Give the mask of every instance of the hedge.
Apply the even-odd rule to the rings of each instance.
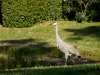
[[[1,7],[1,0],[0,1],[0,24],[2,24],[2,18]]]
[[[49,20],[54,20],[56,17],[56,19],[60,19],[62,15],[62,6],[61,4],[62,0],[3,0],[2,3],[2,10],[1,8],[2,12],[2,16],[3,26],[6,27],[11,27],[11,28],[15,27],[20,28],[24,27],[28,27],[32,26],[36,23],[37,23]]]

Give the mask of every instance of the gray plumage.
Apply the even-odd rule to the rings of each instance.
[[[53,24],[56,28],[56,39],[57,45],[57,49],[61,49],[59,50],[62,51],[64,54],[65,52],[65,59],[66,57],[65,64],[66,65],[68,57],[72,57],[70,56],[75,55],[79,57],[77,58],[81,58],[81,56],[76,46],[66,42],[62,41],[58,34],[58,24],[55,20],[55,22],[53,22]],[[75,62],[71,59],[73,63]]]

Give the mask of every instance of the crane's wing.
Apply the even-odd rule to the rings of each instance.
[[[78,51],[77,46],[74,45],[66,42],[63,42],[63,44],[66,50],[71,54],[73,54]]]
[[[70,48],[74,47],[72,48],[77,48],[77,46],[66,42],[62,42],[65,44],[63,45]]]

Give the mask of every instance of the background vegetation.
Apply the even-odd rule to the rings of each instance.
[[[0,0],[0,24],[2,24],[2,16],[1,9],[1,5],[2,1]]]
[[[64,19],[75,20],[75,18],[78,22],[87,21],[100,21],[100,20],[97,16],[97,15],[100,16],[100,14],[97,12],[100,12],[100,10],[97,9],[99,9],[100,1],[98,0],[63,0],[63,4],[62,7],[63,5],[62,11],[63,9],[63,17]]]
[[[60,19],[61,17],[62,12],[61,7],[61,0],[56,0],[58,1],[54,0],[3,0],[2,3],[2,9],[1,7],[2,11],[2,16],[3,26],[8,27],[18,27],[16,28],[28,27],[32,26],[36,23],[43,22],[43,21],[52,20],[56,18],[56,19]]]
[[[55,75],[55,74],[60,75],[68,74],[72,75],[74,74],[81,75],[85,73],[87,75],[100,75],[100,64],[91,64],[87,65],[87,64],[84,63],[96,63],[100,62],[100,50],[99,52],[100,46],[100,34],[99,36],[100,28],[100,22],[91,22],[94,21],[100,21],[100,0],[0,0],[0,22],[4,27],[0,26],[0,70],[0,75],[17,75],[28,74],[33,75],[31,74],[42,75],[46,75],[50,74]],[[77,45],[80,52],[82,56],[82,58],[79,62],[76,58],[73,58],[78,65],[71,66],[57,66],[59,65],[63,65],[64,63],[64,54],[60,52],[60,51],[56,49],[55,35],[52,26],[47,26],[47,25],[52,22],[49,20],[56,20],[54,19],[61,20],[63,19],[68,21],[58,21],[59,25],[59,34],[64,41]],[[39,66],[52,66],[50,67],[38,67]],[[34,67],[35,68],[26,68],[25,70],[25,67]],[[59,57],[61,60],[56,61]],[[13,68],[22,68],[20,69],[12,69]],[[69,61],[67,65],[71,64]],[[12,70],[3,70],[5,69],[10,69]],[[82,22],[84,21],[88,21],[88,23],[86,22]],[[32,28],[24,28],[26,27],[30,27]],[[72,21],[73,20],[75,20],[78,22]],[[9,27],[10,28],[3,28],[5,27]],[[79,65],[79,64],[85,64],[83,65]],[[71,20],[71,21],[70,22],[67,20]],[[36,25],[33,27],[30,26]],[[79,22],[81,23],[76,23]],[[53,59],[55,58],[56,60]],[[38,66],[36,67],[33,66]]]
[[[100,5],[100,1],[98,0],[56,0],[58,1],[54,0],[36,0],[38,1],[32,0],[28,0],[30,1],[24,0],[14,0],[16,1],[12,0],[1,0],[0,3],[1,9],[0,7],[1,11],[0,15],[1,23],[2,23],[4,27],[11,27],[9,28],[15,27],[20,28],[24,27],[28,27],[32,26],[37,23],[39,23],[45,21],[58,19],[59,20],[63,19],[68,20],[76,20],[77,22],[88,21],[100,21],[100,11],[99,9]]]

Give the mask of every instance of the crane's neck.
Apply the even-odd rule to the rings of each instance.
[[[56,39],[59,35],[58,34],[58,24],[56,24]]]
[[[56,37],[57,49],[59,49],[59,47],[62,42],[62,41],[59,36],[58,31],[58,24],[56,24]]]
[[[58,32],[58,22],[56,25],[56,42],[59,38],[60,41],[60,38]]]

